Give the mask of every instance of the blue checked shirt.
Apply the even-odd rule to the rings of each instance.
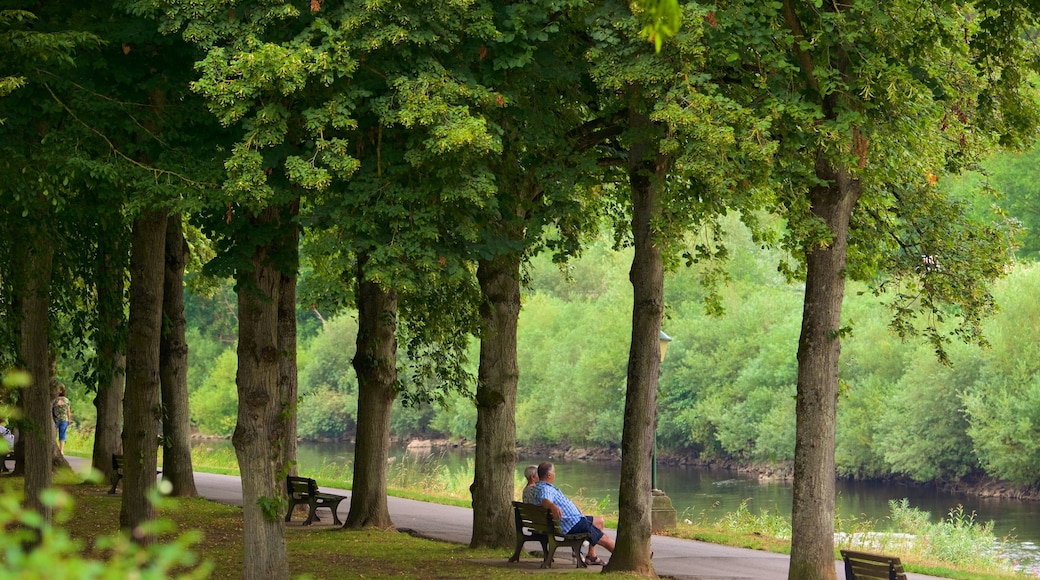
[[[543,499],[548,499],[554,504],[560,508],[561,512],[560,528],[564,533],[568,533],[572,527],[580,521],[583,516],[582,512],[557,488],[548,482],[539,481],[535,485],[535,494],[536,503],[540,505]]]

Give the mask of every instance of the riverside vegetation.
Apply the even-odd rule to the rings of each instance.
[[[57,479],[59,490],[49,496],[58,513],[52,526],[18,507],[21,478],[5,477],[0,502],[0,525],[21,524],[18,532],[0,535],[0,548],[6,554],[4,569],[19,577],[43,577],[59,569],[76,578],[123,578],[127,570],[138,569],[140,578],[233,578],[241,576],[242,510],[201,499],[157,498],[161,518],[142,532],[163,541],[136,545],[118,532],[119,497],[107,496],[104,482],[80,482],[69,473]],[[378,577],[429,578],[480,578],[492,573],[488,560],[505,560],[508,554],[502,549],[476,549],[413,537],[407,534],[372,530],[354,531],[313,527],[290,526],[286,532],[293,577],[340,578]],[[1039,570],[1012,572],[1011,563],[999,556],[999,542],[988,526],[975,521],[972,515],[955,510],[937,523],[904,502],[893,502],[891,518],[897,532],[875,533],[876,522],[840,517],[836,523],[838,548],[866,545],[876,551],[898,553],[911,571],[958,579],[998,580],[1038,575]],[[789,549],[790,526],[784,517],[774,512],[753,513],[744,505],[735,512],[712,518],[709,513],[685,514],[672,536],[782,553]],[[391,468],[389,485],[392,495],[466,506],[473,467],[429,469],[420,462],[401,461]],[[196,453],[192,460],[199,470],[234,474],[238,471],[233,454],[227,451]],[[305,476],[314,477],[324,486],[349,487],[351,466],[328,464]],[[39,550],[23,555],[18,548],[31,530],[39,530],[42,542]],[[68,451],[86,455],[91,442],[81,434],[70,437]],[[494,576],[508,578],[527,577],[522,571],[494,566]],[[585,510],[600,510],[603,505],[579,496],[575,499]]]
[[[1022,498],[1040,496],[1040,421],[1028,420],[1040,406],[1040,305],[1040,269],[1035,267],[1039,235],[1029,232],[1019,261],[992,290],[1001,309],[986,322],[987,349],[953,342],[945,346],[950,365],[942,364],[925,340],[901,340],[890,328],[885,296],[867,285],[850,283],[845,310],[836,458],[839,476],[860,479],[899,479]],[[657,442],[662,454],[676,453],[711,461],[764,466],[789,464],[793,458],[797,340],[801,318],[801,285],[788,283],[775,269],[781,254],[761,248],[738,222],[730,220],[724,238],[729,258],[725,283],[715,295],[698,285],[703,273],[697,265],[667,274],[665,303],[669,306],[663,327],[673,338],[660,378]],[[621,439],[631,298],[627,275],[631,257],[603,238],[562,270],[547,257],[535,258],[529,267],[518,339],[517,440],[526,448],[549,443],[615,449]],[[358,328],[353,312],[318,313],[300,309],[298,436],[310,440],[351,439],[357,419],[357,378],[351,365]],[[186,296],[190,353],[188,376],[192,424],[204,435],[229,436],[237,414],[235,296],[229,284]],[[476,410],[468,394],[449,394],[440,405],[408,401],[394,406],[390,432],[393,438],[475,438]],[[1010,193],[1004,201],[1010,210],[1029,204],[1029,184],[1040,178],[1040,150],[994,160],[989,180]],[[84,426],[93,421],[82,363],[69,351],[58,366]],[[401,348],[399,368],[410,369],[409,354]],[[570,405],[572,400],[595,401],[592,405]],[[475,349],[468,369],[475,376]]]
[[[837,469],[842,477],[869,479],[897,478],[962,488],[986,486],[989,492],[1036,498],[1040,472],[1040,421],[1020,421],[1040,406],[1040,302],[1031,298],[1040,292],[1040,269],[1025,261],[993,289],[1003,309],[986,323],[990,348],[948,344],[951,365],[940,364],[928,343],[901,340],[890,332],[882,304],[863,286],[853,286],[846,309],[851,334],[843,340],[842,391],[838,412]],[[775,263],[734,224],[731,282],[720,295],[727,314],[718,318],[704,313],[704,295],[689,278],[669,285],[670,316],[664,325],[673,338],[660,381],[658,444],[663,456],[673,453],[739,464],[785,465],[793,458],[796,361],[800,287],[784,283],[770,266]],[[517,441],[527,448],[554,442],[590,448],[616,448],[620,439],[623,411],[629,292],[624,282],[626,258],[603,241],[563,273],[547,261],[535,261],[521,319],[518,350],[521,371],[517,407]],[[357,380],[351,367],[357,324],[349,312],[319,323],[312,316],[300,327],[299,437],[310,440],[338,440],[352,437],[357,411]],[[194,294],[189,300],[191,361],[188,374],[192,422],[202,434],[224,437],[233,431],[237,407],[233,312],[219,295],[207,299]],[[443,405],[394,405],[390,435],[401,441],[415,437],[473,439],[477,412],[468,397],[450,395]],[[81,425],[92,425],[91,395],[76,379],[80,363],[71,359],[61,364]],[[697,275],[686,270],[671,274],[675,279]],[[592,405],[571,405],[572,400],[595,401]]]

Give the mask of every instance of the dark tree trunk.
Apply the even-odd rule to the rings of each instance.
[[[511,502],[514,497],[514,475],[517,458],[515,413],[518,376],[517,349],[517,329],[520,310],[520,256],[516,253],[479,261],[477,275],[484,301],[480,311],[484,331],[481,339],[476,396],[477,415],[476,432],[475,475],[472,489],[473,527],[470,547],[512,547],[516,541]]]
[[[355,463],[350,508],[344,527],[350,528],[373,527],[384,529],[393,529],[387,505],[386,466],[390,443],[389,438],[390,414],[396,394],[395,385],[397,376],[396,355],[397,293],[392,290],[384,290],[378,283],[364,280],[365,258],[359,258],[357,275],[358,285],[357,297],[359,324],[356,353],[353,363],[359,381],[358,394],[357,435],[355,447]]]
[[[97,275],[98,338],[96,342],[98,373],[97,393],[94,399],[97,416],[92,459],[92,467],[104,474],[106,480],[110,480],[113,475],[111,455],[122,453],[122,402],[125,380],[125,330],[124,299],[126,266],[123,251],[117,242],[99,248]],[[113,241],[118,238],[105,238]]]
[[[164,265],[164,247],[167,219],[165,212],[146,210],[134,222],[133,228],[130,265],[130,285],[126,385],[124,399],[124,471],[120,524],[123,529],[136,530],[138,526],[154,517],[154,509],[148,499],[148,492],[156,486],[158,432],[161,419],[159,363],[162,317]]]
[[[24,277],[20,277],[24,291],[20,298],[22,308],[20,329],[21,357],[31,378],[31,384],[23,390],[22,408],[24,413],[20,437],[24,445],[25,462],[24,479],[25,507],[41,514],[49,522],[51,518],[51,509],[41,499],[41,493],[51,485],[54,455],[57,451],[56,432],[51,412],[52,390],[52,374],[49,338],[49,295],[53,266],[54,250],[49,238],[40,234],[24,248]]]
[[[289,415],[283,450],[285,463],[293,474],[297,474],[297,427],[296,423],[297,413],[298,383],[297,350],[296,287],[297,277],[283,274],[280,281],[279,304],[279,326],[280,380],[282,387],[283,403]]]
[[[196,497],[198,493],[195,486],[191,454],[190,425],[187,384],[188,347],[185,339],[186,323],[184,311],[183,284],[186,257],[188,249],[183,234],[181,216],[177,214],[168,217],[165,241],[165,262],[163,296],[163,319],[164,325],[160,349],[160,373],[162,410],[163,478],[172,485],[171,495],[181,497]]]
[[[660,249],[654,239],[652,223],[660,215],[661,161],[656,164],[643,160],[648,155],[654,155],[644,147],[634,146],[631,155],[632,161],[629,178],[633,204],[632,226],[634,253],[629,279],[633,288],[632,335],[629,355],[624,422],[621,446],[621,485],[619,491],[619,524],[615,550],[604,571],[624,571],[642,575],[654,575],[650,560],[651,518],[651,478],[658,378],[660,371],[659,337],[663,312],[663,267]],[[645,125],[649,120],[638,115],[632,122]]]
[[[31,266],[29,249],[27,244],[11,244],[11,262],[20,266],[10,270],[7,280],[10,290],[10,300],[4,313],[9,319],[8,327],[11,333],[9,347],[17,353],[17,365],[29,372],[24,353],[26,349],[22,335],[22,326],[25,315],[24,297],[27,283],[26,276]],[[14,448],[14,464],[12,475],[25,476],[25,440],[20,435],[20,431],[28,427],[25,410],[26,386],[21,386],[14,392],[4,397],[4,402],[20,409],[7,425],[19,431]],[[17,230],[6,232],[10,239],[17,239],[24,234]]]
[[[123,217],[118,213],[111,219],[120,226],[100,227],[98,233],[98,250],[95,285],[97,296],[97,370],[98,382],[94,404],[97,415],[91,466],[102,473],[107,481],[113,477],[112,454],[122,454],[122,423],[126,360],[126,314],[125,278],[128,265],[125,236],[121,225]]]
[[[250,271],[239,273],[238,285],[239,321],[238,370],[236,381],[238,389],[238,416],[233,442],[240,467],[243,503],[245,565],[243,578],[289,578],[284,522],[278,514],[283,503],[283,481],[286,471],[283,448],[288,426],[288,417],[284,414],[280,380],[279,302],[281,275],[274,267],[273,254],[278,251],[280,221],[278,207],[269,207],[252,220],[252,229],[269,233],[274,241],[265,246],[254,246]]]
[[[299,208],[299,201],[295,200],[286,209],[286,213],[291,221],[286,227],[286,236],[283,250],[290,262],[289,273],[281,272],[278,310],[279,320],[279,353],[280,377],[283,405],[288,416],[286,422],[286,434],[283,444],[283,463],[287,466],[291,474],[297,474],[297,409],[298,387],[297,343],[296,289],[299,254],[299,227],[296,218]]]
[[[833,168],[827,160],[819,159],[815,172],[827,185],[815,186],[810,193],[813,214],[826,224],[832,236],[830,244],[807,251],[807,269],[802,323],[797,356],[798,368],[796,410],[796,443],[794,465],[790,580],[831,580],[835,578],[833,531],[834,510],[836,422],[841,313],[845,282],[847,238],[850,216],[860,194],[860,184],[843,168]]]

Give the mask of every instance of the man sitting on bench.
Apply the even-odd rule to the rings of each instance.
[[[535,486],[534,496],[542,506],[551,512],[555,520],[559,521],[560,530],[566,534],[587,532],[591,534],[590,545],[586,559],[586,564],[603,566],[605,562],[596,555],[596,546],[601,545],[609,551],[613,552],[615,544],[612,538],[604,534],[604,519],[599,516],[586,516],[557,488],[553,484],[555,477],[555,471],[553,463],[549,462],[540,463],[537,470],[539,481]]]

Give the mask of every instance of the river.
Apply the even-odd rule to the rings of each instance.
[[[939,491],[931,488],[837,481],[836,510],[841,519],[873,520],[875,530],[885,531],[890,500],[908,499],[911,506],[930,513],[933,522],[947,515],[951,509],[963,506],[965,514],[975,513],[977,522],[992,521],[995,536],[1006,539],[1011,558],[1027,569],[1040,567],[1040,502],[978,497]],[[657,486],[670,497],[680,519],[715,521],[727,513],[735,512],[744,501],[752,513],[757,514],[764,510],[775,511],[789,518],[792,500],[792,488],[788,482],[764,481],[743,474],[693,467],[659,465],[657,472]],[[577,495],[603,505],[604,512],[616,512],[620,475],[619,466],[612,463],[554,460],[557,472],[556,485],[569,495]],[[314,472],[323,465],[347,466],[353,462],[352,445],[341,443],[299,443],[298,459],[301,470]],[[419,458],[403,449],[394,449],[390,461],[420,465],[425,469],[445,467],[470,481],[473,474],[463,472],[472,469],[472,454],[465,451],[438,451]],[[521,456],[517,466],[517,476],[520,480],[526,465],[539,463],[547,458]],[[230,447],[230,442],[205,442],[206,447]]]

